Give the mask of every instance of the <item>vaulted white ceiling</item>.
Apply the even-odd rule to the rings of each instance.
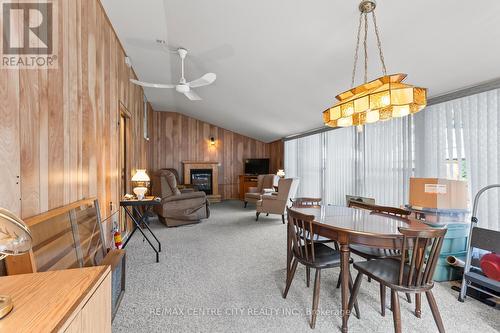
[[[146,95],[156,111],[176,111],[263,141],[269,141],[322,126],[321,112],[332,104],[336,93],[349,89],[358,16],[357,0],[275,0],[101,0],[133,64],[134,69],[141,80],[160,83],[177,83],[180,76],[180,61],[176,54],[164,52],[154,42],[161,38],[173,47],[181,46],[189,50],[186,72],[187,80],[195,79],[207,72],[217,73],[217,80],[213,85],[196,89],[203,101],[189,101],[182,95],[170,90],[146,89]],[[379,0],[376,12],[389,73],[403,72],[408,74],[407,82],[429,88],[429,95],[434,96],[500,77],[500,30],[499,26],[500,0],[463,1],[449,0]],[[380,65],[371,33],[369,78],[380,76]]]

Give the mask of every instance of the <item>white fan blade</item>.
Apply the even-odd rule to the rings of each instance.
[[[189,99],[193,101],[194,100],[201,100],[201,97],[192,90],[189,91],[184,93],[185,96]]]
[[[212,83],[216,80],[216,74],[212,73],[207,73],[200,78],[187,83],[188,86],[192,88],[200,87],[208,85]]]
[[[131,79],[130,78],[130,82],[134,83],[134,84],[145,87],[158,88],[175,88],[176,85],[168,84],[159,84],[143,82],[137,80]]]

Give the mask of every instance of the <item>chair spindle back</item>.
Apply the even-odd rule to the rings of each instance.
[[[398,283],[403,286],[414,287],[424,286],[432,283],[432,280],[437,263],[440,254],[444,236],[447,232],[447,228],[424,230],[418,230],[403,228],[399,227],[399,232],[404,235],[401,251],[401,260]]]
[[[383,206],[375,205],[351,200],[349,203],[348,207],[353,208],[358,208],[372,211],[372,212],[392,215],[398,217],[407,218],[411,213],[410,211],[400,208],[395,207]]]
[[[313,225],[314,216],[304,214],[294,211],[287,207],[288,227],[292,229],[290,233],[292,240],[292,250],[297,258],[307,261],[315,261],[315,229]]]

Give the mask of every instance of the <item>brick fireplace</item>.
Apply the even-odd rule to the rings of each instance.
[[[221,195],[219,194],[218,177],[218,162],[205,162],[187,161],[183,161],[183,168],[184,184],[190,184],[197,185],[198,188],[206,193],[207,197],[210,202],[221,202]]]

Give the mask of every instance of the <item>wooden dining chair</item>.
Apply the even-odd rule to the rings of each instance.
[[[400,217],[406,217],[410,215],[411,211],[404,209],[395,207],[385,206],[384,206],[362,202],[352,200],[350,201],[349,202],[348,207],[355,208],[365,209],[370,211],[375,212],[383,213]]]
[[[400,258],[399,250],[376,248],[362,245],[352,244],[350,246],[351,252],[369,261],[370,260],[384,258]],[[395,207],[383,206],[356,201],[351,200],[348,207],[368,210],[375,213],[384,214],[406,219],[411,213],[410,211]],[[381,315],[385,317],[386,297],[386,288],[381,284],[380,287]],[[411,304],[411,297],[409,293],[406,293],[407,302]],[[420,316],[420,309],[416,308],[416,313],[417,317]],[[371,278],[369,276],[367,281],[371,282]],[[337,286],[337,289],[340,285],[340,280]]]
[[[321,208],[322,199],[320,198],[298,197],[300,198],[291,198],[290,200],[292,203],[292,207],[297,208]],[[325,244],[329,243],[333,243],[336,250],[340,250],[337,242],[328,238],[317,235],[315,241],[319,243],[323,243]],[[306,266],[306,286],[309,287],[310,285],[310,268]]]
[[[355,208],[368,210],[374,213],[385,214],[393,216],[400,218],[407,219],[411,212],[407,210],[395,207],[383,206],[354,201],[349,201],[349,208]],[[356,245],[354,244],[350,246],[351,251],[357,255],[365,259],[370,260],[379,258],[394,257],[399,257],[399,250],[385,249],[375,248],[367,246],[361,245]]]
[[[356,262],[352,265],[359,272],[357,276],[349,303],[349,309],[351,310],[356,301],[357,295],[359,291],[363,275],[366,275],[377,281],[382,285],[391,288],[391,305],[393,316],[395,332],[401,332],[401,319],[398,292],[412,293],[416,293],[416,303],[420,304],[420,294],[425,292],[430,307],[436,324],[440,333],[445,332],[442,320],[434,297],[432,291],[434,285],[433,280],[434,273],[438,260],[444,236],[447,230],[446,228],[439,229],[419,230],[414,230],[400,227],[398,230],[403,236],[402,245],[399,252],[401,257],[397,260],[393,258],[374,259],[370,261]]]
[[[291,204],[292,202],[292,207],[301,208],[320,208],[321,206],[322,199],[320,198],[300,197],[296,198],[290,198]]]
[[[315,240],[317,235],[316,228],[313,223],[314,215],[307,215],[294,211],[287,207],[288,231],[292,241],[292,253],[293,257],[290,272],[287,276],[286,286],[282,298],[286,298],[299,262],[307,268],[313,268],[316,270],[315,275],[311,321],[310,324],[311,328],[315,327],[318,309],[320,289],[321,269],[340,267],[340,251],[333,249],[326,245]],[[353,302],[356,313],[356,315],[359,319],[359,311],[357,302]],[[353,284],[351,275],[350,276],[349,286],[352,292]]]

